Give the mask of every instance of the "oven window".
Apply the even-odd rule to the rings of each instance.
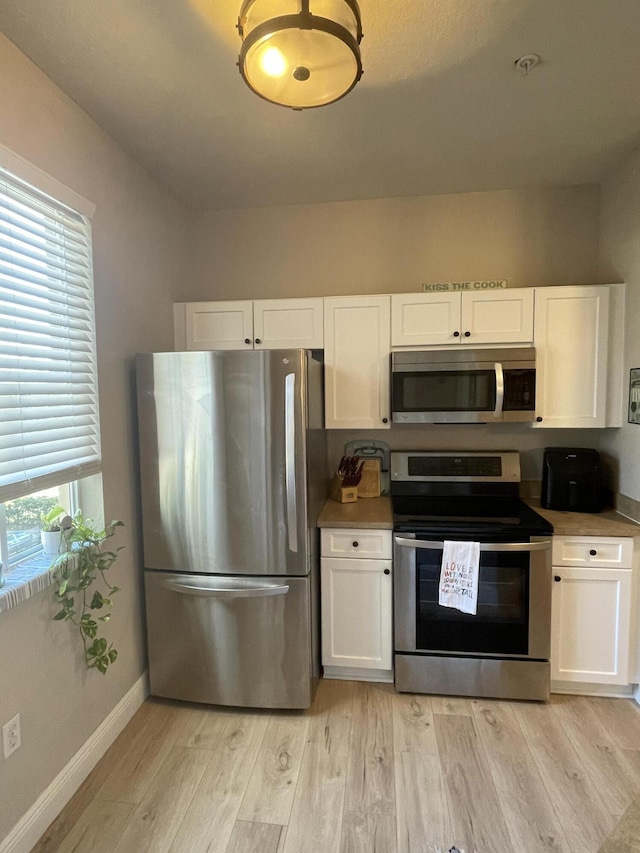
[[[441,551],[417,550],[416,629],[416,650],[421,651],[441,651],[511,655],[528,655],[529,589],[529,553],[481,552],[477,615],[472,615],[438,605],[438,590],[442,555]]]
[[[401,373],[393,373],[393,411],[398,412],[420,412],[424,411],[439,412],[494,411],[496,403],[496,379],[494,370],[462,370],[456,371]]]

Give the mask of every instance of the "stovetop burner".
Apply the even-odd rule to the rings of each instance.
[[[553,534],[552,525],[518,497],[520,475],[519,456],[517,452],[436,453],[422,452],[392,452],[391,457],[391,487],[394,516],[394,530],[441,537],[456,535],[464,538],[486,535],[524,539],[530,536],[544,536]]]

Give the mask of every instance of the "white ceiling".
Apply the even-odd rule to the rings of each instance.
[[[526,186],[594,182],[640,142],[640,0],[360,0],[364,37],[362,45],[364,76],[354,90],[338,103],[300,113],[262,101],[245,86],[236,66],[240,41],[235,27],[241,0],[0,0],[0,29],[160,182],[187,205],[196,209],[259,206],[486,190]],[[525,77],[513,65],[520,56],[539,53],[542,63]]]

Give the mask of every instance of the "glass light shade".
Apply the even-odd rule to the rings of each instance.
[[[358,6],[355,0],[318,0],[310,10],[310,0],[246,0],[240,12],[238,28],[243,41],[239,59],[240,72],[251,89],[262,97],[274,103],[297,109],[317,107],[333,102],[348,93],[358,81],[362,73],[359,45],[362,36]]]

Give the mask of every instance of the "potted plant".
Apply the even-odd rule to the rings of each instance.
[[[41,541],[44,553],[49,556],[56,555],[60,553],[64,548],[63,531],[63,523],[68,517],[63,507],[56,505],[47,512],[41,515]]]
[[[117,558],[120,547],[115,550],[105,550],[104,543],[113,536],[116,528],[125,525],[120,521],[114,520],[103,529],[97,528],[91,519],[85,519],[79,510],[69,520],[70,524],[61,537],[65,550],[56,557],[51,566],[55,579],[55,595],[61,609],[53,617],[55,621],[70,621],[78,628],[83,642],[84,658],[87,667],[96,669],[104,674],[117,657],[118,652],[105,638],[98,635],[99,623],[107,623],[111,617],[112,596],[120,589],[110,583],[106,574]],[[95,583],[99,583],[102,589],[92,589]]]

